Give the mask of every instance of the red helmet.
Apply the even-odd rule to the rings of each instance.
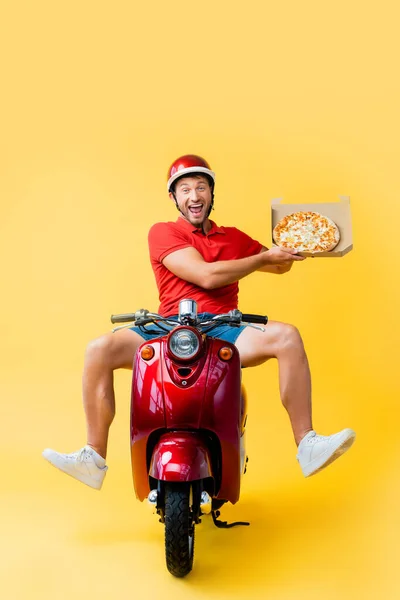
[[[213,182],[215,182],[215,175],[207,161],[200,156],[189,154],[180,157],[173,162],[168,172],[168,192],[170,192],[172,183],[181,176],[192,173],[204,173],[212,178]]]

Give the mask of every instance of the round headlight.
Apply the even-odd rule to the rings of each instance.
[[[187,360],[193,357],[198,353],[200,346],[199,338],[193,330],[185,328],[182,328],[175,331],[170,334],[168,343],[170,352],[177,358],[180,359]]]

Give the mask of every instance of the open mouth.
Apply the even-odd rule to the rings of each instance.
[[[203,205],[193,205],[189,207],[189,212],[194,216],[198,216],[201,214],[203,207]]]

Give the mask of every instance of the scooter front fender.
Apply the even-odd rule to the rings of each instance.
[[[188,432],[171,432],[161,436],[153,451],[149,471],[149,475],[157,480],[177,482],[185,482],[198,480],[212,477],[211,460],[209,450],[201,436],[196,433]]]

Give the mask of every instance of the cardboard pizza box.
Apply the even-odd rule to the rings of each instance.
[[[272,231],[281,218],[293,212],[304,211],[312,211],[317,212],[332,219],[339,228],[340,236],[340,242],[334,249],[328,252],[299,252],[299,256],[326,257],[339,257],[343,256],[352,250],[353,245],[350,204],[350,196],[339,196],[340,201],[332,203],[307,203],[287,204],[283,203],[281,198],[271,200],[271,239],[272,237]],[[272,240],[272,244],[276,245]]]

